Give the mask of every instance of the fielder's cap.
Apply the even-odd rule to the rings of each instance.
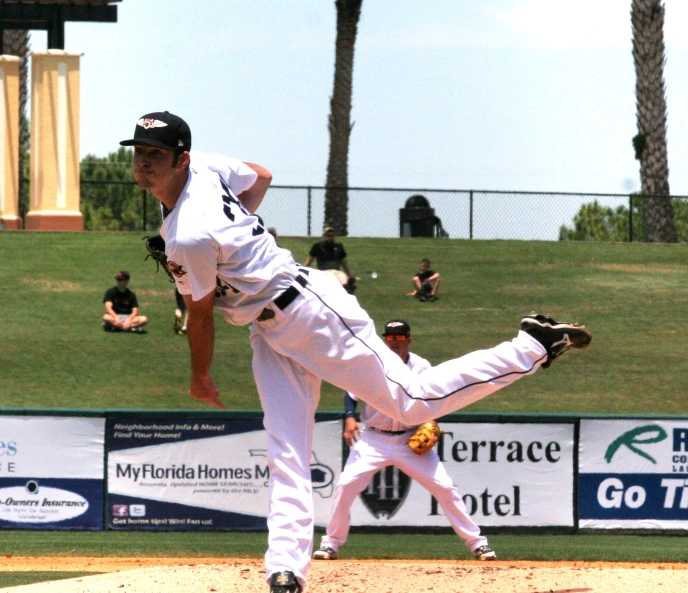
[[[121,141],[119,145],[128,146],[143,144],[178,152],[189,151],[191,147],[191,132],[187,123],[179,117],[166,111],[164,112],[155,112],[144,115],[137,122],[133,139]]]
[[[323,234],[326,234],[330,232],[333,233],[335,233],[335,229],[331,226],[325,226],[323,230]]]
[[[123,270],[118,272],[115,278],[117,281],[128,280],[130,279],[130,273],[127,271]]]
[[[385,326],[383,336],[392,335],[402,335],[410,339],[411,333],[410,327],[408,323],[402,320],[397,319],[388,322]]]

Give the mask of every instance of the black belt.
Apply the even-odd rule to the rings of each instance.
[[[373,427],[368,427],[375,431],[386,434],[397,435],[403,434],[410,431],[412,429],[408,429],[400,431],[391,431],[383,430]]]
[[[300,292],[292,285],[276,298],[275,298],[273,302],[276,307],[283,311],[287,307],[299,296]],[[275,314],[273,310],[269,308],[265,308],[257,318],[258,321],[263,321],[271,319],[275,317]],[[295,281],[303,287],[307,285],[307,279],[300,275],[296,277]]]

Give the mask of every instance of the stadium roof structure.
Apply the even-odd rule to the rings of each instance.
[[[66,21],[97,22],[117,22],[117,4],[122,0],[0,0],[0,54],[3,54],[2,39],[2,32],[7,29],[32,30],[48,30],[48,49],[65,49],[65,39],[64,26]]]

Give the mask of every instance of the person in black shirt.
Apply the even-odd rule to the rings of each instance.
[[[347,258],[347,254],[344,247],[341,243],[335,241],[335,232],[334,228],[330,226],[325,226],[323,234],[324,240],[316,243],[312,246],[304,265],[309,268],[315,259],[316,260],[318,269],[332,273],[340,282],[350,295],[355,292],[357,278],[352,276],[349,269]]]
[[[325,240],[316,243],[312,246],[304,265],[308,268],[315,259],[317,263],[318,270],[343,270],[349,278],[351,275],[347,260],[347,254],[342,244],[335,241],[335,232],[334,228],[330,226],[325,226],[323,235]]]
[[[131,275],[126,271],[120,271],[116,276],[117,285],[106,291],[103,300],[106,312],[102,319],[104,331],[127,331],[137,333],[145,333],[142,327],[148,323],[147,317],[138,314],[139,309],[136,294],[127,287]]]
[[[430,269],[431,263],[429,259],[425,258],[420,261],[420,271],[414,276],[412,280],[415,288],[413,292],[407,293],[407,296],[415,296],[421,301],[426,301],[431,302],[437,300],[437,292],[440,280],[440,274]]]

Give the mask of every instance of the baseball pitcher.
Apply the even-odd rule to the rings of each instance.
[[[397,421],[414,426],[460,409],[537,370],[570,348],[585,348],[592,338],[587,329],[539,315],[525,316],[515,339],[441,364],[417,375],[383,343],[371,318],[333,276],[322,271],[305,269],[297,264],[289,251],[279,248],[256,212],[270,185],[273,176],[263,167],[227,157],[191,154],[191,130],[183,119],[166,111],[146,114],[136,122],[134,137],[120,144],[134,147],[133,170],[135,180],[161,202],[164,219],[160,231],[165,243],[166,265],[189,309],[187,332],[191,355],[190,396],[224,409],[210,372],[214,349],[214,308],[219,309],[227,322],[236,325],[251,324],[250,340],[253,350],[253,371],[264,414],[270,474],[269,545],[265,558],[270,593],[301,593],[312,553],[313,511],[310,465],[313,432],[322,379],[353,394]]]

